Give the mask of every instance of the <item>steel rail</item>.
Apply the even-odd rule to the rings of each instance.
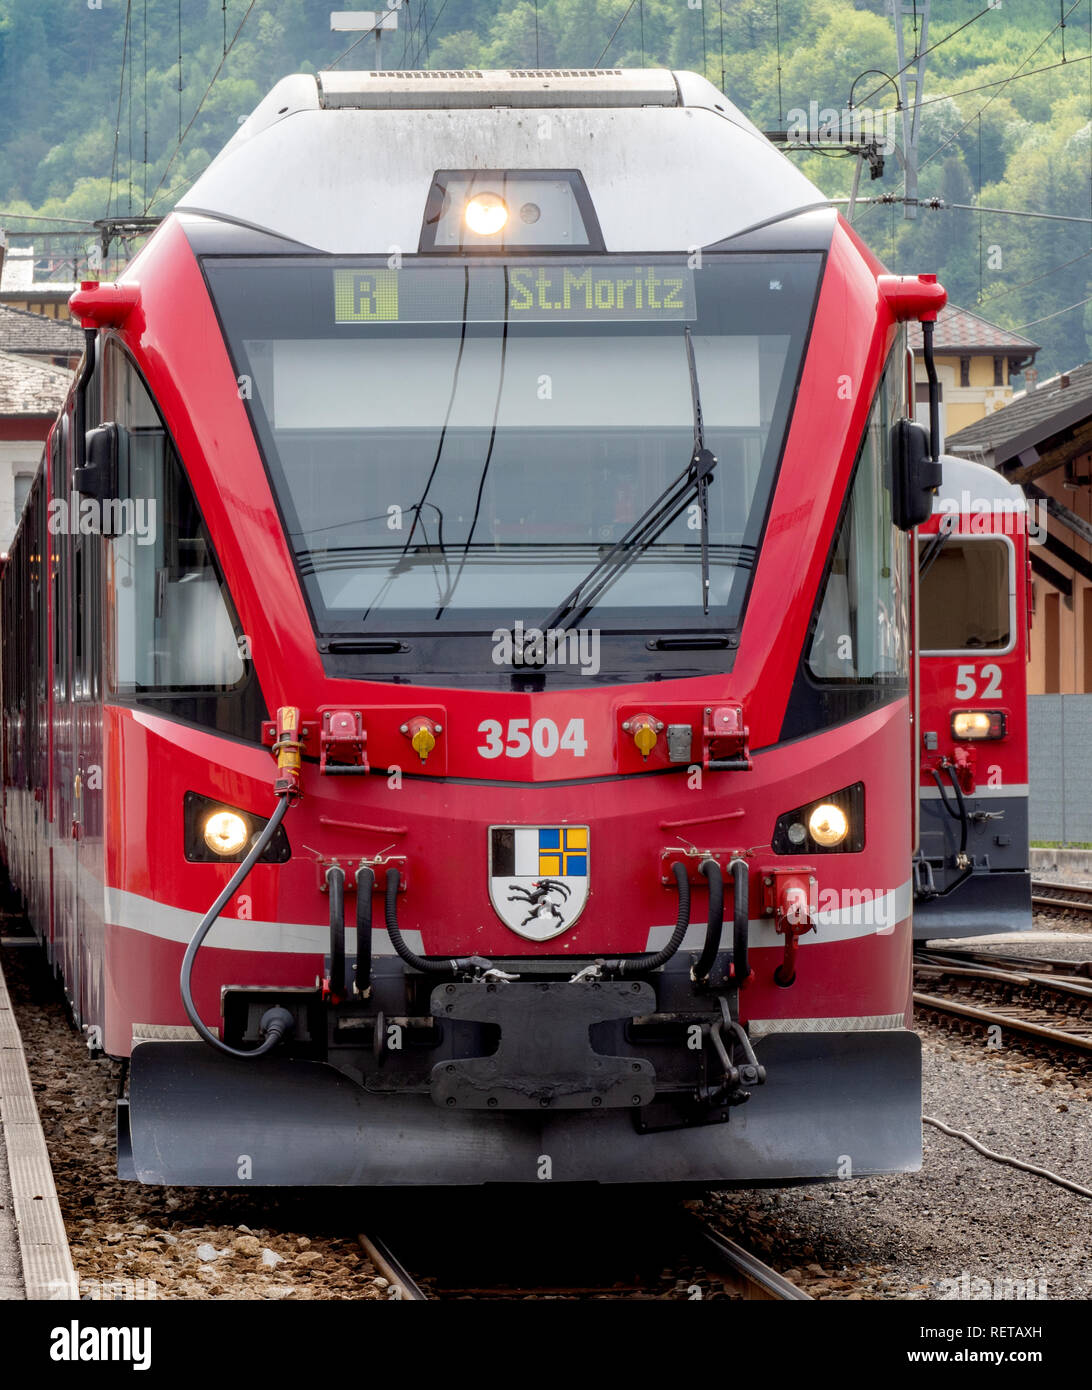
[[[720,1269],[727,1277],[727,1281],[744,1299],[756,1301],[814,1301],[811,1296],[731,1239],[696,1221],[694,1233],[703,1245],[710,1247],[717,1255]]]
[[[959,948],[946,948],[945,950],[921,949],[915,952],[915,963],[949,962],[961,965],[975,964],[993,968],[1014,970],[1019,973],[1048,973],[1057,978],[1075,980],[1092,977],[1092,960],[1074,960],[1052,957],[1034,957],[1002,952],[964,950]],[[1088,944],[1092,951],[1092,941]]]
[[[918,974],[937,978],[943,976],[978,979],[994,984],[1021,987],[1035,986],[1059,996],[1092,1000],[1092,983],[1075,977],[1037,973],[1033,971],[1015,971],[974,964],[949,963],[942,957],[915,959],[914,968]]]
[[[1092,886],[1070,884],[1055,881],[1032,880],[1032,905],[1058,908],[1080,912],[1092,913]]]
[[[1092,1053],[1092,1035],[1085,1037],[1041,1024],[1014,1015],[969,1005],[947,997],[932,995],[914,991],[913,996],[914,1003],[925,1008],[1011,1029],[1053,1044]]]
[[[428,1301],[428,1296],[420,1287],[402,1263],[381,1238],[358,1232],[357,1239],[368,1258],[383,1278],[387,1279],[391,1288],[398,1291],[390,1297],[395,1301]]]

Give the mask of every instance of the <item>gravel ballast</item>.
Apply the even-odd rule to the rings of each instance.
[[[344,1194],[148,1188],[116,1180],[113,1131],[117,1064],[88,1061],[82,1040],[69,1025],[35,951],[6,951],[2,961],[16,1005],[76,1267],[87,1298],[149,1296],[164,1299],[388,1299],[392,1292],[363,1256]],[[973,1297],[1084,1299],[1092,1298],[1092,1258],[1088,1246],[1092,1203],[1043,1180],[991,1162],[957,1140],[926,1128],[924,1169],[916,1175],[863,1179],[765,1191],[743,1190],[712,1194],[697,1204],[706,1217],[819,1299],[939,1299]],[[922,1021],[925,1111],[995,1149],[1053,1170],[1079,1183],[1092,1184],[1092,1080],[1013,1046],[989,1050],[984,1036],[951,1034]],[[459,1200],[496,1217],[497,1194],[464,1192]],[[625,1194],[602,1193],[603,1206],[629,1201]],[[1075,950],[1088,959],[1092,936]],[[1024,945],[1009,941],[998,948],[1025,951]]]

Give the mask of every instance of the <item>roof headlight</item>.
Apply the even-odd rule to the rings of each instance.
[[[486,236],[495,235],[502,231],[508,221],[509,211],[506,202],[498,194],[491,192],[484,192],[475,195],[467,202],[464,213],[464,218],[469,229],[476,234]]]

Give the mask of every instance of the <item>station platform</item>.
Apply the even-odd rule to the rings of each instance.
[[[22,1042],[0,963],[0,1300],[37,1300],[78,1299],[78,1285],[24,1053]]]

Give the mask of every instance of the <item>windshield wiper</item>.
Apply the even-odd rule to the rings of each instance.
[[[705,446],[702,409],[690,328],[686,326],[684,330],[690,378],[694,423],[694,451],[691,463],[691,470],[696,472],[697,497],[700,513],[701,572],[703,614],[708,617],[710,583],[709,562],[708,483],[717,462],[716,458]]]
[[[682,513],[696,497],[700,510],[703,613],[707,616],[709,607],[708,507],[707,500],[708,483],[717,464],[717,458],[705,445],[700,397],[690,327],[684,329],[694,417],[694,446],[688,468],[656,498],[636,521],[541,624],[543,630],[564,630],[572,626],[597,603],[601,596]]]

